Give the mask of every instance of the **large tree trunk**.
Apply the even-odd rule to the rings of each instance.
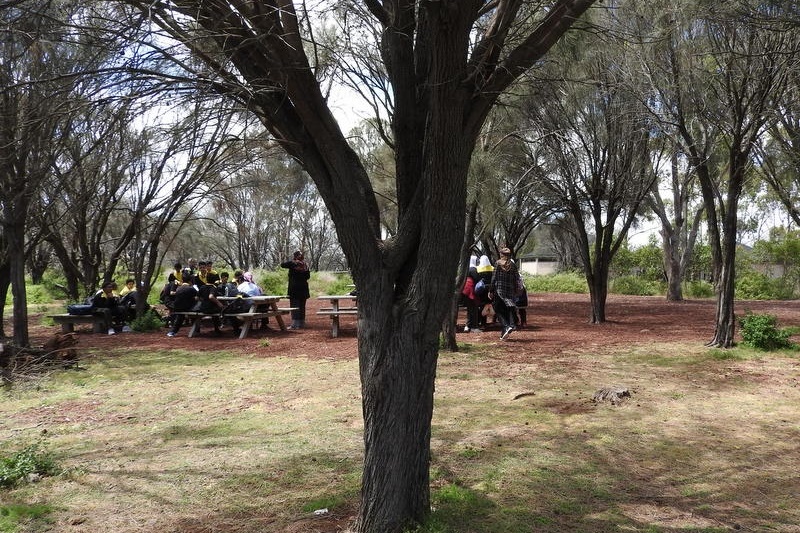
[[[387,314],[391,317],[388,324],[359,318],[359,343],[364,429],[365,453],[358,532],[399,531],[415,523],[422,523],[430,511],[429,477],[431,425],[435,374],[438,352],[439,323],[421,320],[425,313],[414,309],[408,304],[397,304]],[[360,296],[359,313],[367,314],[371,312]]]

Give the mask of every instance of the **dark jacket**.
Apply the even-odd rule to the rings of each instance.
[[[291,260],[281,263],[281,267],[289,269],[288,276],[288,296],[292,299],[308,299],[310,296],[308,282],[310,278],[310,273],[306,263]]]

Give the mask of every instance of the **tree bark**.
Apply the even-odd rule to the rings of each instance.
[[[435,371],[438,354],[438,321],[427,324],[419,320],[420,313],[405,304],[392,305],[390,324],[374,320],[365,320],[364,316],[372,311],[371,305],[364,305],[360,296],[359,344],[364,424],[365,454],[361,493],[362,497],[357,532],[398,531],[424,520],[430,509],[429,473],[431,425]]]

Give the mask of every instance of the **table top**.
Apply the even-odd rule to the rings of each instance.
[[[322,295],[317,297],[319,298],[317,299],[327,300],[331,300],[331,301],[343,299],[353,299],[353,300],[357,299],[357,296],[351,295]]]
[[[253,296],[241,295],[239,296],[218,296],[217,299],[222,301],[233,300],[240,298],[245,299],[257,301],[265,301],[278,300],[288,298],[288,296],[280,295],[265,295]]]

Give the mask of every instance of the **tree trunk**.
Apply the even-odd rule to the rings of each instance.
[[[414,523],[422,523],[430,511],[429,475],[431,424],[435,373],[438,354],[439,321],[424,321],[425,311],[413,309],[411,303],[377,304],[359,297],[359,344],[365,448],[361,509],[356,530],[360,532],[401,531]],[[385,322],[365,319],[369,316],[387,318]]]
[[[590,323],[597,324],[606,322],[606,315],[605,310],[608,291],[608,278],[596,275],[592,275],[587,281],[589,287],[591,304],[591,310]]]
[[[14,344],[19,348],[29,347],[28,317],[27,312],[27,298],[25,282],[25,266],[24,233],[27,208],[27,203],[20,195],[13,199],[9,199],[5,206],[3,215],[4,219],[4,232],[7,245],[10,283],[13,296],[13,318],[12,322],[13,328],[12,336]]]
[[[683,273],[680,254],[680,250],[678,244],[679,237],[672,228],[667,228],[662,226],[663,249],[665,270],[668,284],[666,298],[669,301],[683,301],[682,290]]]
[[[4,325],[5,323],[4,317],[5,311],[5,304],[10,284],[10,264],[6,261],[0,262],[0,339],[5,339],[6,337]]]

